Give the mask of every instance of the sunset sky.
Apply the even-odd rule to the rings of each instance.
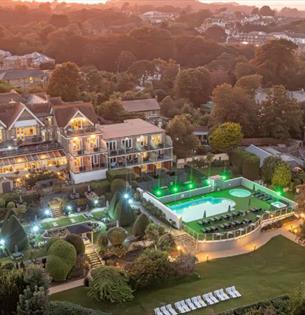
[[[273,7],[273,8],[292,7],[298,7],[296,8],[305,10],[305,0],[288,0],[290,1],[284,0],[223,0],[219,1],[207,0],[199,0],[204,3],[221,2],[237,2],[241,4],[253,5],[258,6],[269,5]],[[87,3],[91,3],[93,4],[106,2],[106,0],[61,0],[57,0],[60,2],[68,2]],[[47,0],[37,0],[35,1],[39,1],[43,2]],[[32,1],[30,0],[25,0],[28,1]]]

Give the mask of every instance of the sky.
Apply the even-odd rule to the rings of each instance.
[[[252,5],[257,6],[270,5],[272,8],[279,9],[283,7],[294,7],[300,9],[305,10],[305,0],[219,0],[215,1],[211,0],[199,0],[204,3],[223,2],[237,2],[241,4]],[[58,0],[58,2],[62,1],[63,2],[68,2],[87,3],[91,3],[93,4],[106,2],[106,0]],[[35,0],[37,1],[41,1],[42,2],[47,0]]]

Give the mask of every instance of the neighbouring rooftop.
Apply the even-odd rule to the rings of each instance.
[[[160,106],[157,100],[153,98],[149,99],[132,100],[122,101],[122,104],[125,111],[130,112],[141,112],[152,111],[156,111],[160,110]]]

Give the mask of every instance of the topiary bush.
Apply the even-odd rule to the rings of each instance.
[[[48,255],[53,255],[58,257],[62,259],[62,260],[67,266],[71,268],[75,265],[76,259],[76,250],[74,246],[68,242],[62,239],[59,239],[50,246],[48,251]]]
[[[98,301],[108,301],[112,303],[121,303],[130,301],[134,298],[132,289],[128,286],[128,279],[126,274],[115,268],[106,266],[102,266],[98,268],[91,271],[92,279],[90,280],[89,287],[88,296],[92,297]]]
[[[149,220],[147,216],[143,213],[139,215],[134,223],[132,230],[133,235],[137,237],[142,237],[145,235],[145,231],[149,223]]]
[[[6,246],[8,250],[12,252],[16,249],[20,251],[24,250],[27,247],[28,243],[27,235],[19,221],[15,215],[11,215],[11,216],[4,220],[2,227],[1,232],[2,237],[6,240]]]
[[[59,240],[59,238],[53,237],[54,238],[50,238],[45,245],[46,252],[47,251],[48,251],[52,244]]]
[[[0,198],[0,208],[5,208],[6,204],[6,202],[4,198]]]
[[[107,237],[111,244],[111,245],[115,246],[119,246],[123,244],[124,241],[128,235],[128,232],[124,229],[121,227],[114,227],[110,229],[109,229],[107,233]]]
[[[47,260],[46,269],[52,279],[53,280],[57,282],[66,280],[71,269],[60,257],[53,255],[48,255]]]
[[[127,184],[128,183],[124,180],[119,178],[115,179],[111,182],[111,190],[112,194],[116,193],[120,193],[121,192],[126,188]]]
[[[105,194],[105,193],[110,191],[110,184],[108,180],[102,180],[100,181],[91,182],[90,184],[91,188],[96,194],[101,195]]]
[[[124,227],[126,226],[130,226],[134,221],[135,217],[134,212],[130,205],[126,199],[121,198],[117,203],[116,206],[114,215],[116,220],[120,221],[119,222],[119,225]]]
[[[6,208],[11,209],[16,208],[16,205],[14,201],[9,201],[6,206]]]
[[[76,254],[79,255],[84,254],[85,252],[85,246],[83,240],[79,235],[75,234],[70,234],[66,236],[65,240],[71,244],[73,245],[76,250]]]
[[[164,233],[166,234],[161,235],[158,241],[157,246],[160,250],[165,251],[170,251],[174,249],[175,249],[176,246],[175,241],[173,235],[169,233]]]

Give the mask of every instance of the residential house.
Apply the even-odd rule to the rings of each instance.
[[[155,117],[160,117],[160,106],[158,102],[155,98],[151,98],[152,99],[127,100],[121,102],[125,111],[132,114],[138,114],[143,115],[144,119],[149,119]]]
[[[134,168],[138,173],[145,172],[149,172],[153,173],[156,169],[165,168],[171,168],[173,159],[173,146],[171,138],[167,136],[164,130],[152,124],[141,119],[129,119],[119,124],[103,125],[100,127],[103,137],[107,144],[108,154],[108,165],[109,169],[123,168],[125,167]]]
[[[36,69],[31,69],[27,70],[0,70],[0,80],[4,81],[15,87],[15,88],[26,89],[37,87],[44,88],[46,87],[48,82],[49,76],[49,71]]]

